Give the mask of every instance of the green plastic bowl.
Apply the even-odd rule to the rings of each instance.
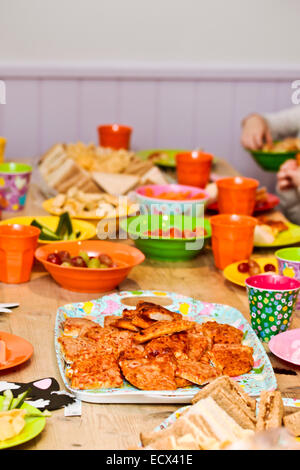
[[[134,240],[136,247],[142,251],[146,257],[163,261],[184,261],[189,260],[197,256],[202,249],[206,240],[211,237],[211,227],[208,219],[179,215],[174,215],[142,215],[129,218],[122,220],[119,227],[128,234],[129,238]],[[151,236],[145,235],[149,230],[154,231],[158,229],[167,230],[173,227],[182,230],[190,230],[194,231],[196,227],[204,227],[206,234],[202,236],[191,238],[174,238],[155,236]]]
[[[249,151],[253,158],[261,168],[267,171],[273,172],[277,172],[282,164],[289,159],[294,159],[298,151],[288,152],[280,152],[276,153],[272,152],[267,152],[260,150],[255,151]]]

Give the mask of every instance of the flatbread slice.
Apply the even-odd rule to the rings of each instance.
[[[164,335],[170,335],[179,332],[188,330],[193,328],[194,323],[190,321],[182,320],[175,320],[173,321],[157,321],[151,326],[143,330],[139,333],[134,336],[134,341],[138,343],[143,343],[152,339],[157,338]]]

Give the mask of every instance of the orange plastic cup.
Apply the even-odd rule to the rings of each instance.
[[[40,233],[40,229],[33,226],[27,226],[16,224],[9,224],[0,226],[0,281],[7,283],[21,283],[29,281],[33,264],[35,251]]]
[[[117,124],[112,124],[110,125],[102,125],[98,126],[99,145],[103,147],[109,147],[115,149],[124,149],[128,150],[130,147],[130,141],[132,130],[132,128],[130,127]]]
[[[230,214],[221,214],[210,217],[210,221],[212,229],[212,248],[216,267],[222,270],[230,264],[241,260],[249,258],[253,250],[254,235],[254,231],[257,221],[254,217],[244,215]]]
[[[179,184],[194,186],[202,188],[205,188],[209,181],[213,157],[211,154],[206,153],[199,151],[193,151],[176,154],[176,158],[177,178]]]
[[[218,189],[218,209],[220,214],[233,214],[252,215],[254,211],[256,200],[256,191],[259,183],[256,179],[241,177],[237,176],[237,177],[222,178],[216,182]]]

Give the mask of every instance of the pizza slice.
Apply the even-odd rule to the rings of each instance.
[[[172,321],[158,321],[146,329],[142,330],[134,336],[134,341],[138,343],[143,343],[159,337],[161,336],[168,335],[191,329],[194,325],[194,323],[190,321],[182,320],[176,320]]]
[[[197,361],[189,360],[178,360],[177,363],[176,376],[187,380],[195,384],[202,385],[209,382],[217,377],[221,375],[221,371],[217,368],[209,364],[201,363]]]
[[[172,352],[175,358],[188,358],[187,353],[187,338],[186,333],[174,333],[176,334],[162,336],[154,339],[148,342],[145,346],[145,354],[149,357],[155,357],[159,355],[168,351]]]
[[[254,362],[253,355],[253,348],[245,345],[233,344],[215,344],[210,352],[210,356],[211,360],[214,365],[222,370],[222,374],[227,376],[232,377],[244,374],[249,372],[253,367]]]
[[[243,332],[240,330],[232,326],[227,324],[223,324],[213,321],[209,321],[202,324],[201,323],[201,327],[202,333],[210,338],[215,345],[215,343],[230,344],[241,344],[243,337]]]
[[[120,388],[123,384],[123,380],[121,372],[117,362],[113,354],[92,354],[92,353],[82,358],[78,357],[66,371],[67,378],[69,378],[72,388],[83,390],[91,389],[114,388]]]
[[[127,381],[138,389],[145,390],[175,390],[177,386],[175,379],[176,364],[171,360],[169,355],[162,355],[152,359],[144,358],[129,360],[120,360],[119,363],[123,374]]]
[[[83,334],[90,328],[97,326],[97,327],[101,327],[99,324],[89,319],[82,317],[67,317],[63,325],[63,332],[65,336],[71,336],[75,337]]]
[[[59,337],[58,339],[65,362],[70,363],[77,357],[85,353],[96,352],[97,350],[97,343],[93,340],[88,338],[80,337],[64,336]]]
[[[182,319],[182,315],[179,313],[173,312],[169,310],[164,307],[154,303],[148,302],[138,302],[136,307],[136,311],[151,320],[158,321],[170,321]]]

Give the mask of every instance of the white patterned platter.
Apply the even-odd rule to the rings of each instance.
[[[243,331],[244,335],[243,344],[253,347],[254,367],[249,373],[234,378],[250,396],[258,396],[262,390],[272,390],[277,388],[276,379],[271,364],[261,343],[251,327],[242,314],[236,309],[227,305],[207,303],[175,293],[146,290],[148,291],[125,291],[104,296],[98,299],[89,301],[64,305],[58,309],[55,324],[55,348],[59,369],[66,388],[78,398],[83,401],[95,403],[177,403],[185,404],[190,403],[192,398],[201,387],[193,386],[170,391],[147,391],[139,390],[125,381],[122,388],[117,388],[90,390],[79,390],[72,388],[65,374],[66,365],[61,352],[58,340],[62,333],[62,326],[67,316],[88,318],[103,325],[104,317],[108,315],[121,315],[124,308],[135,308],[128,305],[133,304],[135,300],[145,297],[154,297],[157,303],[161,300],[163,304],[168,300],[167,308],[175,312],[179,312],[186,318],[200,323],[213,320],[222,323],[227,323]]]

